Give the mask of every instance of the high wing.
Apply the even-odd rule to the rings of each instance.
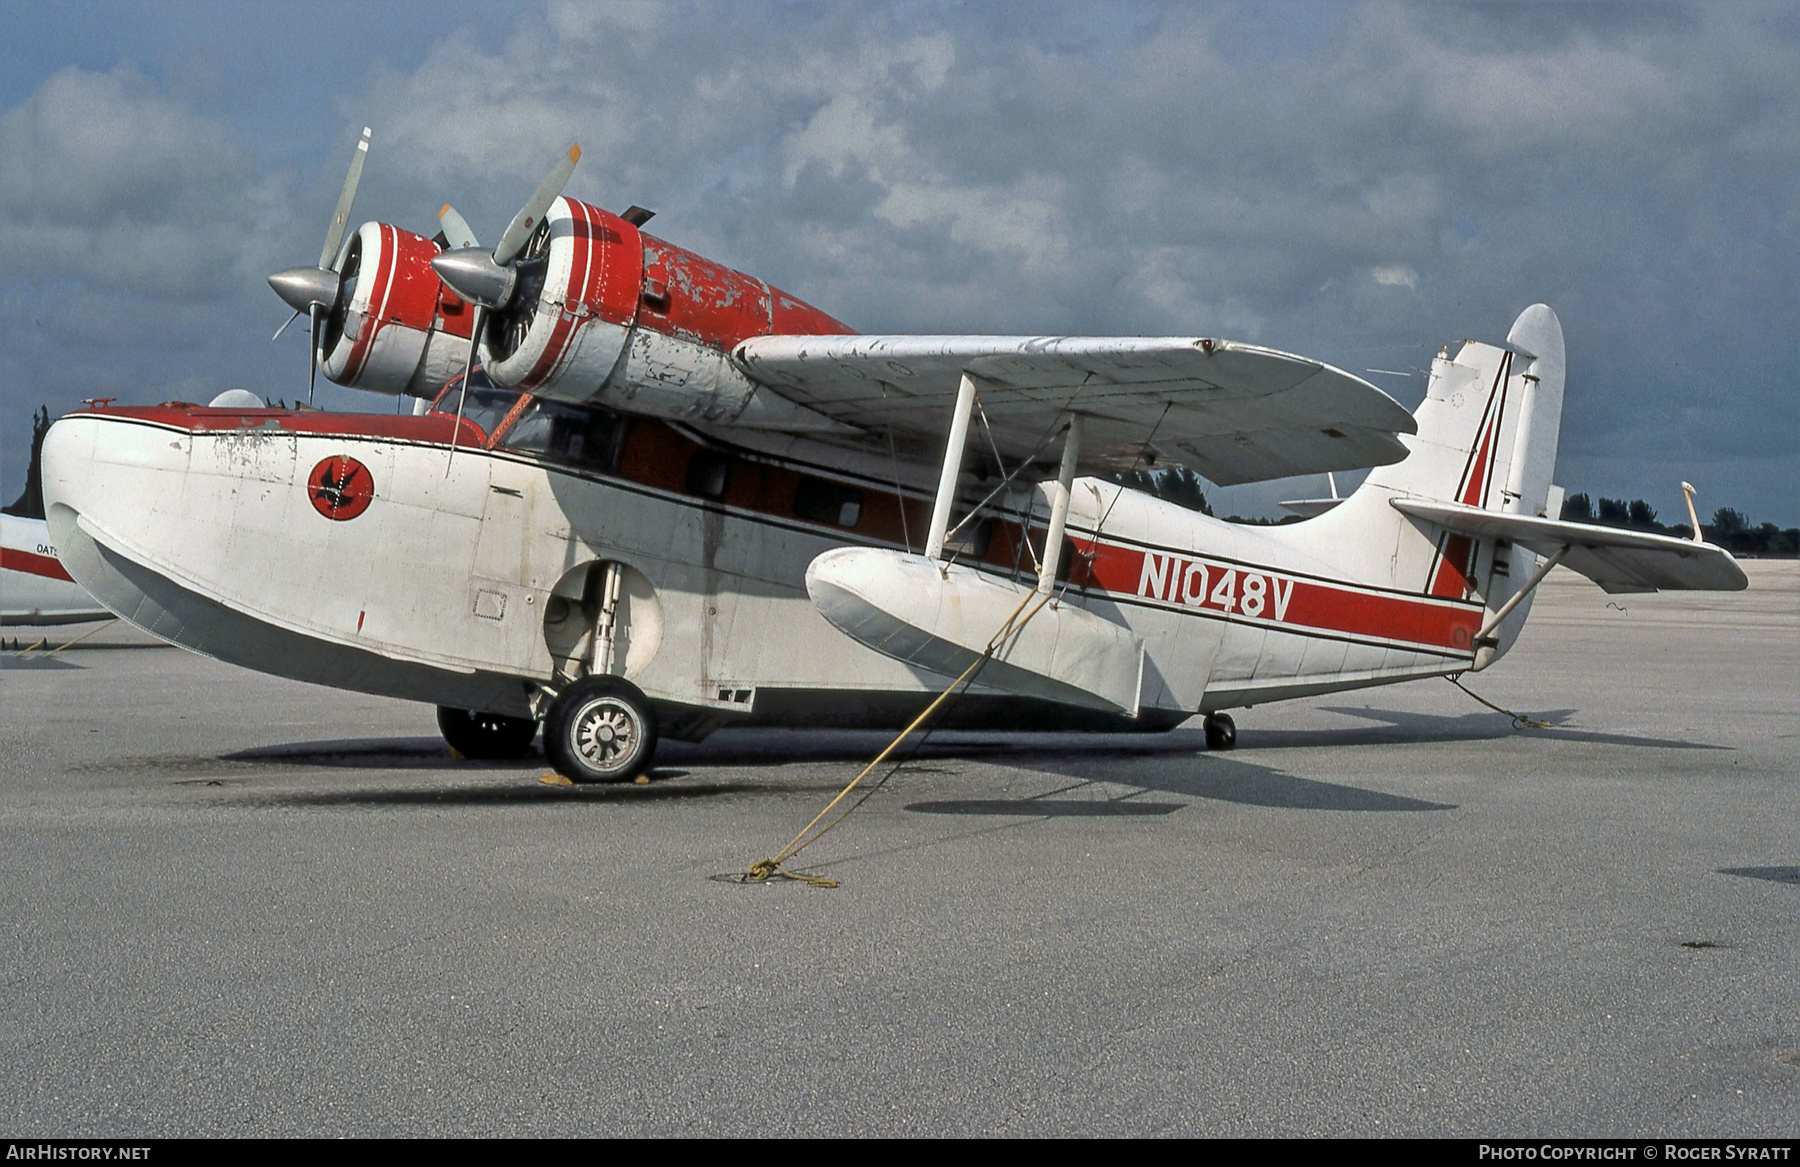
[[[1481,538],[1503,538],[1547,557],[1563,550],[1562,564],[1591,579],[1609,593],[1648,592],[1659,590],[1741,590],[1747,587],[1747,578],[1731,554],[1715,545],[1661,535],[1513,514],[1499,513],[1459,504],[1396,498],[1391,504],[1402,512],[1454,532]]]
[[[1212,339],[966,336],[789,336],[752,337],[734,349],[733,359],[749,378],[818,413],[859,428],[941,438],[963,374],[972,377],[997,447],[1006,458],[1041,456],[1066,413],[1084,415],[1081,468],[1090,471],[1179,462],[1220,486],[1394,463],[1409,453],[1396,435],[1416,433],[1413,416],[1380,389],[1346,372],[1309,359],[1256,346]]]

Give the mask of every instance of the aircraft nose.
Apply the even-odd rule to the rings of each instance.
[[[47,509],[61,505],[79,511],[83,502],[80,486],[92,479],[91,468],[96,427],[67,416],[54,422],[46,434],[41,454],[41,465],[44,500]]]
[[[187,434],[131,418],[107,416],[103,410],[67,415],[54,423],[46,435],[42,452],[42,477],[47,520],[61,547],[82,517],[88,526],[117,533],[122,542],[140,543],[147,539],[156,516],[178,508],[191,442]]]

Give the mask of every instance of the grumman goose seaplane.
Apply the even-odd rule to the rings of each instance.
[[[446,206],[435,239],[373,221],[342,237],[368,140],[365,130],[317,265],[276,273],[270,283],[311,327],[312,366],[340,385],[417,399],[409,415],[238,407],[93,405],[56,421],[43,448],[49,529],[69,573],[118,615],[196,653],[290,678],[433,704],[448,743],[467,757],[522,756],[543,724],[545,754],[572,781],[623,781],[649,766],[660,736],[693,741],[722,726],[903,726],[956,677],[973,675],[947,725],[1162,731],[1200,714],[1210,748],[1232,747],[1231,707],[1488,668],[1517,640],[1537,584],[1559,562],[1614,591],[1746,586],[1736,561],[1708,543],[1562,522],[1554,469],[1564,386],[1564,337],[1549,307],[1525,308],[1500,346],[1470,341],[1438,354],[1416,414],[1353,374],[1285,352],[1218,339],[864,335],[783,291],[646,233],[644,209],[616,214],[560,194],[580,154],[573,147],[489,248]],[[1180,467],[1226,485],[1374,466],[1361,488],[1312,519],[1272,528],[1229,524],[1121,485],[1118,472]]]

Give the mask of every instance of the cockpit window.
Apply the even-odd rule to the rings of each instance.
[[[552,462],[594,470],[611,471],[616,463],[626,424],[623,418],[606,411],[581,408],[535,398],[500,436],[498,444],[503,448],[537,456]]]
[[[494,386],[483,370],[477,368],[464,417],[482,429],[485,446],[506,449],[558,464],[609,472],[615,468],[627,425],[626,419],[607,411],[577,407],[523,395],[515,391]],[[433,406],[433,413],[455,415],[461,397],[462,377],[453,378]]]
[[[484,436],[493,433],[495,428],[509,413],[520,397],[519,392],[494,386],[481,369],[476,369],[472,378],[473,386],[467,405],[463,409],[463,417],[478,427]],[[460,375],[448,383],[432,407],[432,412],[454,417],[458,412],[463,394],[463,380]]]

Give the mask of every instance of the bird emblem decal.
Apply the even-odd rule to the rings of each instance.
[[[346,521],[357,517],[367,509],[373,497],[373,478],[366,466],[348,455],[335,455],[321,460],[311,471],[308,481],[308,492],[314,509],[325,518],[337,521]]]

